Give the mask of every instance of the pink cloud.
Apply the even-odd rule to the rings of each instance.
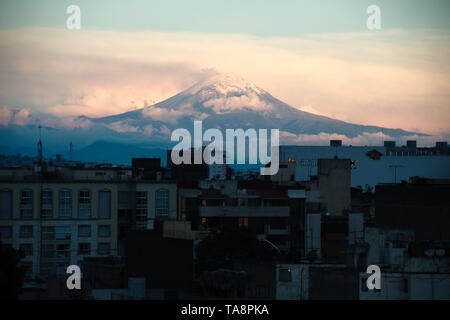
[[[0,124],[5,126],[9,124],[12,118],[13,112],[7,107],[4,107],[0,108]]]

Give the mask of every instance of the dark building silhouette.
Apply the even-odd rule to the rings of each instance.
[[[126,255],[125,260],[127,277],[141,277],[145,278],[147,288],[156,289],[162,289],[166,298],[178,298],[181,294],[190,290],[193,276],[193,240],[187,240],[164,238],[162,236],[162,223],[155,223],[155,230],[135,230],[127,235],[126,240]]]
[[[386,228],[393,228],[414,229],[416,236],[416,240],[450,240],[450,180],[417,179],[411,183],[389,184],[377,185],[375,189],[375,226]]]
[[[194,152],[195,151],[191,150],[191,164],[186,164],[182,163],[177,165],[172,162],[171,155],[172,150],[167,150],[167,169],[170,173],[171,178],[180,181],[195,181],[209,178],[208,177],[209,173],[208,165],[202,161],[202,164],[194,164]],[[183,155],[183,150],[180,150],[180,154]]]

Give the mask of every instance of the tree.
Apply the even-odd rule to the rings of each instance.
[[[9,245],[5,245],[0,241],[0,300],[8,300],[17,299],[18,295],[19,294],[25,278],[25,271],[20,265],[20,261],[22,257],[23,257],[21,253]]]

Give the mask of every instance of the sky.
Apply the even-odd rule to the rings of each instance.
[[[397,128],[439,135],[449,133],[450,113],[450,1],[252,1],[173,1],[97,1],[1,0],[0,8],[0,124],[5,123],[4,116],[12,109],[21,109],[24,115],[30,110],[62,117],[79,116],[106,116],[132,110],[161,101],[179,92],[214,71],[236,74],[254,83],[279,99],[299,109],[354,123]],[[77,30],[66,29],[67,7],[73,4],[81,8],[81,28]],[[369,30],[366,25],[368,5],[379,5],[381,12],[381,30]]]

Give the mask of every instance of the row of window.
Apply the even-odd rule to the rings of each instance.
[[[26,189],[20,191],[20,215],[21,219],[33,219],[33,190]],[[59,218],[72,218],[72,191],[68,189],[59,190],[59,199],[58,214]],[[91,217],[91,191],[87,190],[78,190],[78,217],[83,219]],[[45,189],[41,191],[41,202],[40,215],[42,219],[49,219],[53,218],[53,191],[49,189]],[[99,191],[98,212],[98,217],[101,219],[109,219],[111,216],[111,192],[107,190]],[[12,190],[2,190],[0,193],[0,219],[12,219]]]
[[[63,243],[61,244],[56,244],[56,248],[54,244],[47,244],[43,245],[42,256],[45,258],[70,258],[70,243]],[[19,250],[23,253],[24,257],[28,257],[33,255],[33,243],[23,243],[19,245]],[[97,249],[98,255],[109,255],[111,252],[111,248],[110,243],[106,242],[100,242]],[[78,255],[91,255],[91,243],[79,243],[77,251]]]
[[[71,230],[70,226],[43,226],[42,229],[42,240],[71,240]],[[33,225],[22,225],[19,229],[19,238],[33,238],[34,234]],[[91,225],[78,225],[78,237],[91,237]],[[111,237],[111,229],[110,225],[98,225],[98,237]],[[12,238],[12,226],[0,226],[0,239],[8,239]]]
[[[72,218],[72,191],[68,189],[59,190],[58,215],[60,219],[68,219]],[[81,219],[91,218],[92,205],[91,202],[91,191],[86,189],[78,190],[78,217]],[[20,219],[33,219],[33,190],[26,189],[20,191]],[[111,192],[108,190],[100,190],[98,196],[98,219],[111,219]],[[53,190],[47,189],[41,190],[41,202],[40,215],[42,219],[49,219],[53,218]],[[156,190],[155,197],[156,201],[155,206],[156,216],[169,216],[169,191],[165,189]],[[13,209],[12,194],[12,190],[0,190],[0,219],[11,219]],[[148,198],[147,191],[140,191],[136,193],[136,205],[137,221],[147,220],[147,212]],[[131,192],[119,191],[118,196],[118,202],[119,208],[131,208]]]

